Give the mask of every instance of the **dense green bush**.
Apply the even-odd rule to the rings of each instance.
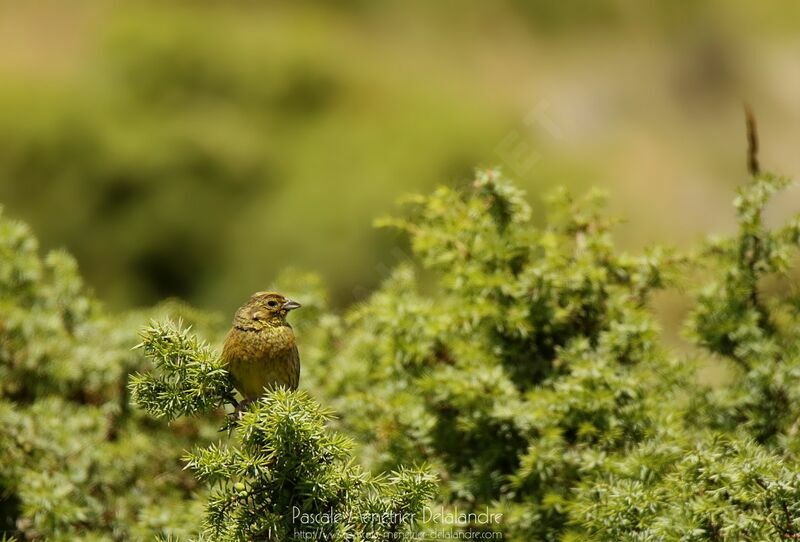
[[[476,510],[488,504],[505,512],[502,530],[511,539],[634,539],[639,540],[772,538],[795,530],[797,382],[796,296],[760,293],[764,280],[789,270],[798,240],[798,221],[773,231],[765,229],[760,218],[770,195],[786,186],[783,179],[762,175],[740,190],[736,203],[740,225],[737,236],[713,241],[689,257],[654,247],[638,257],[615,252],[609,233],[613,222],[602,213],[597,195],[577,203],[560,191],[550,201],[552,215],[543,229],[532,227],[529,208],[518,190],[494,172],[484,172],[467,195],[443,188],[429,197],[413,198],[407,219],[382,221],[408,233],[418,270],[403,266],[364,304],[345,316],[326,367],[333,369],[324,389],[342,415],[342,424],[365,444],[365,456],[381,469],[401,461],[426,460],[440,469],[442,501]],[[648,303],[652,293],[671,284],[699,291],[687,323],[687,335],[702,349],[687,360],[665,348]],[[709,357],[730,359],[738,373],[729,386],[709,389],[697,385],[695,370]]]
[[[210,341],[219,341],[221,327],[203,315],[174,303],[141,313],[115,317],[104,312],[82,287],[72,260],[60,252],[41,258],[25,226],[0,218],[0,529],[25,539],[130,539],[195,536],[205,540],[299,539],[314,534],[337,540],[387,539],[419,529],[489,531],[510,540],[776,540],[800,533],[800,467],[796,458],[800,392],[800,351],[798,296],[787,287],[800,235],[800,219],[772,229],[761,220],[765,204],[787,181],[765,174],[741,188],[736,202],[740,230],[683,255],[655,246],[636,256],[615,250],[608,218],[596,193],[579,201],[560,191],[550,198],[547,225],[535,228],[523,194],[495,171],[481,172],[469,191],[440,189],[429,196],[411,198],[404,218],[380,221],[407,234],[412,253],[370,298],[340,316],[329,312],[319,280],[294,272],[278,280],[281,289],[305,302],[295,322],[303,363],[303,392],[270,392],[239,419],[224,419],[222,407],[233,400],[231,382]],[[686,320],[686,337],[695,345],[690,354],[680,354],[665,343],[651,306],[653,293],[675,285],[694,301]],[[696,377],[698,368],[710,362],[726,365],[733,377],[725,385],[703,386]],[[424,513],[440,507],[442,511],[503,514],[501,520],[456,522]],[[297,512],[339,514],[336,523],[298,522]],[[128,382],[134,402],[150,414],[128,405]],[[168,323],[180,316],[195,328]],[[148,317],[156,320],[135,338]]]
[[[141,315],[111,320],[86,291],[77,274],[74,260],[63,252],[53,252],[40,259],[37,243],[25,226],[0,216],[0,436],[0,530],[29,539],[59,540],[144,538],[160,531],[173,534],[186,533],[193,524],[192,502],[188,500],[197,483],[181,471],[180,448],[202,438],[201,427],[187,424],[167,431],[129,408],[126,390],[128,372],[143,365],[139,356],[131,352]]]
[[[326,431],[325,425],[331,414],[304,394],[279,390],[266,395],[238,419],[227,424],[237,437],[233,445],[211,445],[186,454],[187,466],[203,481],[216,488],[210,495],[202,531],[210,540],[336,540],[385,540],[411,526],[436,488],[432,477],[423,471],[399,469],[385,478],[368,476],[349,461],[350,442],[342,436]],[[170,325],[150,327],[143,334],[143,348],[156,365],[158,372],[135,376],[130,383],[134,400],[155,415],[172,419],[180,415],[201,413],[232,400],[232,379],[209,349],[185,331]]]
[[[328,413],[304,394],[277,394],[267,397],[240,420],[235,445],[218,445],[220,417],[197,421],[178,420],[169,428],[129,408],[126,390],[130,372],[146,367],[131,347],[136,344],[136,329],[150,316],[187,318],[203,327],[208,318],[189,309],[169,305],[112,321],[86,292],[77,275],[74,260],[61,252],[39,257],[36,242],[24,225],[0,217],[0,291],[3,311],[0,320],[0,510],[0,532],[28,539],[67,540],[121,540],[199,534],[204,540],[261,540],[268,532],[277,540],[301,539],[314,529],[336,540],[366,539],[404,530],[433,492],[434,480],[423,471],[399,469],[385,477],[368,475],[347,461],[350,443],[343,437],[325,432]],[[214,352],[185,330],[163,324],[145,329],[140,347],[159,371],[131,377],[133,399],[159,417],[207,413],[231,398],[232,384]],[[199,523],[203,494],[197,480],[217,488],[210,492],[205,523]],[[316,515],[328,513],[347,521],[320,521]],[[183,470],[186,465],[196,474],[197,482]]]
[[[567,529],[576,486],[657,433],[668,414],[658,406],[672,397],[676,384],[686,374],[669,362],[659,342],[657,326],[645,308],[651,291],[664,285],[675,258],[657,248],[638,258],[614,253],[609,231],[612,222],[601,214],[597,195],[576,204],[564,193],[555,194],[548,228],[539,230],[530,224],[530,211],[520,192],[493,171],[480,174],[470,195],[442,188],[430,197],[415,199],[408,219],[383,221],[408,232],[414,252],[430,275],[422,285],[409,266],[401,269],[365,304],[348,315],[341,347],[330,364],[338,368],[327,390],[344,420],[369,445],[379,465],[423,459],[439,466],[444,501],[478,510],[491,502],[505,510],[504,532],[519,539],[555,539]],[[340,367],[353,367],[355,376]]]

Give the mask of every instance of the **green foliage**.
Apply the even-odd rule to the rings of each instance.
[[[765,540],[793,538],[800,533],[798,504],[799,473],[795,441],[799,382],[797,315],[794,298],[764,287],[766,279],[785,280],[798,247],[797,218],[774,230],[765,227],[761,216],[770,197],[789,184],[785,179],[763,174],[741,189],[735,202],[739,223],[739,233],[730,239],[711,240],[699,261],[712,277],[701,287],[687,323],[688,334],[697,345],[731,362],[738,374],[728,386],[698,391],[683,414],[685,422],[672,427],[670,436],[652,441],[630,456],[613,464],[603,482],[583,485],[577,510],[590,532],[618,540]]]
[[[759,279],[770,273],[786,273],[790,263],[790,250],[797,242],[796,225],[791,223],[787,229],[774,232],[765,230],[762,221],[762,212],[770,196],[787,185],[789,180],[763,175],[740,191],[735,203],[739,221],[739,233],[735,238],[713,244],[710,248],[714,255],[713,265],[722,273],[723,281],[710,283],[700,296],[689,325],[696,342],[714,352],[732,359],[747,367],[774,352],[773,334],[774,330],[767,310],[759,298]]]
[[[490,159],[515,116],[491,100],[448,92],[429,77],[435,68],[384,62],[383,52],[363,59],[374,39],[369,26],[341,14],[332,6],[238,4],[234,6],[189,4],[171,1],[121,6],[111,3],[101,12],[90,6],[47,6],[38,17],[73,20],[81,53],[55,39],[45,48],[58,56],[33,63],[45,72],[64,61],[74,67],[51,77],[21,77],[0,58],[0,200],[33,224],[45,245],[70,246],[94,288],[117,306],[139,306],[174,295],[232,309],[234,303],[290,264],[308,266],[326,275],[341,300],[350,300],[354,288],[375,283],[389,240],[367,226],[378,209],[390,208],[396,193],[429,187],[442,178],[467,178],[472,164]],[[329,28],[318,27],[319,17],[330,10]],[[392,190],[375,189],[376,177],[392,186]],[[398,83],[398,78],[418,81],[412,86]],[[400,54],[407,46],[386,44]],[[338,39],[342,34],[352,35],[356,41]]]
[[[797,518],[800,513],[800,473],[750,439],[709,434],[698,444],[661,443],[644,448],[613,466],[606,480],[594,482],[581,488],[581,500],[577,509],[591,532],[605,539],[625,541],[642,540],[777,540],[796,536],[798,532]]]
[[[696,540],[757,538],[792,529],[789,511],[779,520],[776,511],[791,505],[795,461],[790,436],[797,430],[796,301],[791,297],[760,294],[764,277],[788,271],[797,239],[797,221],[773,231],[765,230],[760,216],[770,196],[786,185],[785,180],[763,175],[741,190],[736,205],[741,226],[738,236],[713,242],[699,256],[681,256],[653,246],[640,255],[619,254],[609,232],[615,221],[605,217],[598,193],[578,203],[562,190],[549,199],[550,217],[544,229],[531,225],[530,210],[521,193],[496,172],[481,172],[468,194],[442,188],[429,197],[411,197],[408,218],[381,221],[406,232],[422,272],[403,265],[368,301],[348,314],[333,352],[335,370],[325,387],[348,429],[366,443],[363,456],[379,468],[424,459],[439,468],[442,501],[476,510],[490,503],[505,512],[502,530],[510,539],[674,539],[689,524]],[[707,389],[695,385],[696,362],[681,359],[664,347],[648,303],[654,292],[676,282],[683,288],[697,288],[689,279],[704,279],[709,272],[687,324],[692,339],[712,354],[727,356],[745,370],[729,388]],[[785,489],[782,499],[742,479],[730,483],[731,503],[717,502],[710,495],[725,484],[691,476],[684,458],[694,454],[731,475],[759,457],[765,484]],[[753,492],[748,498],[735,496],[737,490]],[[663,529],[644,530],[650,524],[665,525]]]
[[[181,416],[188,416],[211,411],[220,405],[220,397],[232,402],[234,395],[233,383],[220,358],[214,354],[208,345],[189,334],[189,329],[169,323],[165,324],[155,323],[141,333],[143,341],[139,346],[153,362],[159,374],[135,375],[130,378],[131,400],[155,416],[171,420]]]
[[[129,362],[115,347],[107,348],[99,339],[107,333],[114,337],[111,327],[99,317],[96,303],[86,295],[73,258],[61,251],[50,252],[43,260],[38,253],[38,244],[25,225],[0,217],[0,329],[3,339],[0,343],[0,385],[4,396],[28,403],[38,395],[55,392],[68,396],[81,395],[99,401],[112,395],[114,386],[124,385],[124,372]]]
[[[349,462],[350,442],[325,428],[331,414],[304,393],[278,390],[264,396],[239,417],[235,425],[235,443],[210,445],[187,454],[184,461],[199,479],[212,487],[203,524],[203,534],[211,540],[383,540],[410,527],[434,492],[434,479],[424,471],[400,469],[384,478],[370,476]],[[130,380],[133,400],[154,415],[170,417],[203,412],[230,399],[232,390],[228,374],[207,346],[175,325],[154,325],[143,332],[143,349],[159,371],[155,374],[140,375]]]
[[[409,233],[414,254],[435,280],[433,285],[421,283],[410,267],[402,267],[369,301],[350,314],[328,394],[340,398],[337,409],[372,448],[371,453],[383,467],[398,461],[426,460],[439,465],[445,501],[476,509],[494,501],[507,508],[506,534],[523,539],[555,539],[566,527],[575,485],[602,471],[609,455],[624,454],[657,429],[662,415],[649,398],[666,399],[681,371],[667,363],[658,341],[658,327],[644,308],[651,291],[664,286],[675,258],[656,248],[641,256],[617,255],[610,240],[611,221],[600,213],[601,198],[595,194],[578,203],[562,192],[552,197],[553,217],[546,229],[534,228],[523,194],[494,171],[480,173],[470,194],[442,188],[429,197],[413,198],[409,219],[382,221]]]
[[[168,519],[159,510],[185,500],[194,483],[177,469],[179,451],[171,452],[163,446],[180,446],[185,439],[153,427],[147,420],[128,410],[126,390],[127,373],[142,362],[130,349],[140,317],[109,319],[81,283],[74,260],[62,252],[52,252],[40,258],[36,241],[25,226],[0,215],[0,408],[0,533],[24,539],[73,540],[82,537],[94,540],[111,540],[125,537],[144,537],[161,529],[179,534],[191,521],[191,513],[181,515],[179,507]]]
[[[689,334],[696,343],[738,365],[739,376],[731,385],[699,399],[701,414],[710,413],[710,425],[727,430],[743,428],[762,444],[776,445],[779,450],[791,445],[788,432],[794,433],[794,425],[798,415],[798,350],[800,344],[794,295],[782,295],[798,246],[798,219],[790,220],[787,225],[773,229],[765,228],[761,214],[770,196],[789,184],[786,179],[765,175],[757,178],[749,185],[740,190],[736,203],[740,226],[738,235],[730,240],[712,243],[705,257],[706,265],[719,280],[712,280],[700,293],[687,326]],[[768,280],[776,281],[779,286],[771,290],[764,287]]]
[[[273,540],[388,540],[430,527],[444,533],[494,531],[509,540],[779,540],[800,534],[800,469],[797,440],[800,415],[800,301],[788,288],[800,240],[800,218],[769,228],[762,218],[769,198],[787,185],[786,180],[763,174],[741,189],[736,201],[739,231],[729,238],[711,240],[685,256],[654,246],[637,255],[616,250],[600,194],[577,200],[562,191],[549,198],[547,224],[536,228],[523,193],[495,171],[482,172],[468,191],[441,188],[431,195],[409,198],[406,217],[381,220],[408,235],[411,254],[368,299],[341,315],[330,313],[319,279],[295,271],[279,279],[281,289],[304,302],[295,324],[303,363],[303,392],[270,391],[245,411],[224,421],[221,407],[234,402],[231,381],[214,348],[183,325],[170,323],[182,316],[212,342],[223,331],[205,316],[173,302],[148,312],[115,317],[105,313],[81,285],[72,260],[62,253],[41,257],[26,227],[0,218],[0,500],[0,531],[27,540],[126,539]],[[682,355],[665,344],[650,303],[655,293],[673,285],[692,293],[685,331],[695,350]],[[500,522],[424,518],[431,497],[442,510],[501,513]],[[730,366],[731,382],[711,387],[698,384],[696,369],[711,362]],[[134,333],[150,318],[137,349]],[[134,402],[151,416],[128,407],[128,388]]]

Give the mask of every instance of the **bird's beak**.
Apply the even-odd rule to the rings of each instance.
[[[301,304],[297,302],[292,300],[288,300],[283,304],[282,308],[288,311],[296,309],[301,307]]]

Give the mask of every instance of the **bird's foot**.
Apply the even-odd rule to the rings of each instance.
[[[250,398],[246,398],[237,405],[233,413],[239,419],[241,419],[243,415],[255,401],[254,399]]]
[[[232,421],[237,421],[241,419],[250,406],[254,401],[254,399],[245,399],[241,401],[234,404],[234,410],[228,414],[228,418]]]
[[[250,406],[256,400],[252,399],[245,399],[239,402],[233,401],[234,410],[226,415],[225,424],[220,431],[232,431],[236,426]]]

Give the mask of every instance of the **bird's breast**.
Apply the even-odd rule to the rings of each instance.
[[[236,358],[253,359],[278,357],[285,352],[293,350],[296,346],[295,336],[291,328],[282,326],[278,328],[255,331],[244,331],[234,328],[230,333],[225,342],[224,353],[225,358],[230,361]]]
[[[223,357],[237,385],[237,389],[246,397],[256,397],[261,394],[264,388],[279,385],[296,390],[299,373],[299,362],[294,334],[290,326],[253,331],[246,331],[233,328],[226,339],[223,351]]]

